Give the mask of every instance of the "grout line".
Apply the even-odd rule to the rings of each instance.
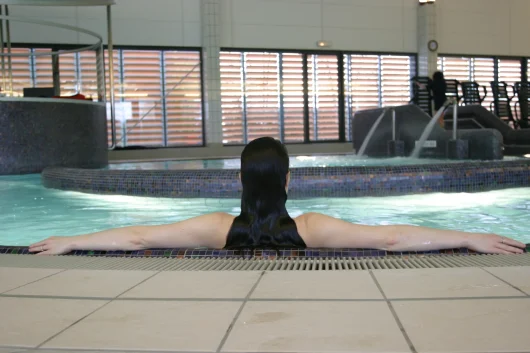
[[[8,293],[23,287],[51,277],[64,272],[69,270],[67,269],[56,269],[59,270],[59,271],[49,275],[35,280],[31,282],[26,283],[15,288],[13,288],[4,292],[0,293],[0,297],[3,296],[9,296],[9,294]],[[54,269],[49,269],[52,270]]]
[[[86,315],[76,321],[70,325],[59,332],[53,335],[40,344],[36,346],[36,349],[38,349],[64,332],[91,315],[103,308],[114,301],[117,298],[121,295],[145,282],[150,279],[156,275],[160,273],[160,271],[155,272],[155,273],[141,281],[135,285],[127,289],[116,296],[115,297]]]
[[[85,353],[92,352],[111,353],[115,353],[117,350],[99,349],[63,348],[42,348],[38,349],[30,347],[26,348],[19,346],[6,346],[0,345],[0,348],[13,350],[12,353],[19,353],[42,352],[47,352],[51,351],[56,352],[72,352]],[[190,351],[172,350],[165,350],[149,349],[149,352],[157,353],[190,353]],[[138,350],[120,349],[120,352],[135,353],[145,353],[145,350]],[[503,352],[498,351],[494,352],[493,351],[490,353],[530,353],[530,351],[511,351]],[[194,351],[194,353],[211,353],[211,351]],[[297,353],[292,351],[279,351],[278,353]],[[225,351],[222,353],[241,353],[239,352]],[[255,353],[269,353],[267,352],[261,352],[259,351]],[[482,352],[468,352],[471,353],[484,353]]]
[[[261,274],[252,288],[251,288],[233,319],[221,341],[216,351],[216,353],[222,352],[221,351],[227,340],[234,326],[247,303],[250,297],[253,293],[259,284],[266,273],[266,271],[262,271]]]
[[[31,353],[44,352],[68,352],[87,353],[91,352],[110,353],[116,353],[116,350],[102,349],[92,349],[70,348],[41,348],[39,349],[10,346],[4,346],[0,345],[0,348],[9,349],[13,351],[9,353]],[[148,353],[149,352],[156,353],[190,353],[189,349],[185,351],[179,350],[167,350],[149,349]],[[120,349],[119,352],[134,353],[146,353],[146,350],[138,350]],[[530,352],[490,352],[493,353],[530,353]],[[298,353],[295,351],[278,351],[277,353]],[[210,351],[193,351],[193,353],[213,353]],[[229,351],[225,351],[222,353],[240,353],[242,352]],[[258,351],[254,353],[269,353],[271,352]],[[481,352],[469,352],[472,353],[483,353]]]
[[[116,353],[116,350],[101,349],[69,348],[49,348],[31,349],[32,348],[21,351],[14,351],[13,353],[49,352],[67,352],[90,353],[94,352],[107,353]],[[150,349],[148,351],[144,350],[138,350],[120,349],[119,352],[136,353],[144,353],[148,352],[157,353],[190,353],[190,351],[170,350],[171,351],[166,350]],[[192,353],[211,353],[211,351],[195,351]],[[6,347],[12,349],[19,349],[16,347]],[[231,351],[227,353],[232,353]]]
[[[381,294],[385,300],[396,322],[412,353],[418,353],[415,347],[407,333],[398,316],[392,304],[388,299],[376,277],[372,270],[370,270],[369,273],[379,290]]]
[[[391,301],[396,302],[419,301],[439,301],[460,300],[464,301],[469,300],[492,300],[515,299],[530,299],[529,295],[519,296],[496,296],[474,297],[443,297],[421,298],[400,298],[380,299],[376,298],[346,299],[322,298],[231,298],[147,298],[127,297],[123,298],[111,297],[87,297],[65,296],[37,295],[17,294],[0,294],[0,298],[16,298],[39,299],[74,300],[115,301],[143,301],[166,302],[176,302],[180,301],[185,302],[239,302],[243,301],[254,302],[384,302]],[[120,294],[122,296],[125,292]]]
[[[42,295],[37,295],[25,294],[21,295],[15,294],[0,294],[0,298],[10,298],[33,299],[39,299],[72,300],[85,300],[104,301],[108,301],[113,299],[110,297],[84,297],[64,296]]]
[[[487,270],[483,267],[480,267],[480,269],[481,269],[489,274],[494,277],[506,284],[520,292],[525,296],[530,297],[530,294],[528,294],[518,287],[512,284],[496,275]]]
[[[23,352],[30,351],[35,348],[33,347],[35,346],[12,346],[4,345],[0,344],[0,349],[9,349],[14,351],[12,352]]]
[[[116,350],[100,349],[87,349],[73,348],[75,349],[67,348],[40,348],[40,349],[18,352],[13,352],[16,353],[47,352],[51,351],[54,352],[70,352],[87,353],[91,352],[112,353],[116,353]],[[169,350],[149,349],[148,351],[144,350],[136,350],[120,349],[119,352],[136,353],[144,353],[148,352],[155,353],[159,352],[160,353],[190,353],[190,351],[173,350],[167,351]],[[211,351],[193,351],[193,353],[211,353]]]

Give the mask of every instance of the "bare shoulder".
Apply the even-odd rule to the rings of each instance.
[[[235,216],[222,212],[217,212],[210,214],[204,216],[209,219],[204,219],[205,223],[209,224],[208,229],[210,231],[217,234],[222,237],[225,242],[226,238],[235,218]]]
[[[222,212],[217,212],[219,213],[215,213],[212,215],[217,215],[217,217],[219,217],[220,222],[227,231],[228,232],[233,222],[236,217],[230,214]]]
[[[150,227],[149,247],[184,247],[189,248],[198,247],[223,248],[226,243],[228,233],[235,217],[226,213],[217,212],[199,216],[175,223],[171,224]]]
[[[336,218],[326,215],[318,213],[307,213],[295,218],[295,221],[300,235],[308,247],[312,248],[319,247],[357,247],[364,244],[364,239],[363,235],[370,233],[367,226],[355,224]]]
[[[294,220],[297,228],[298,233],[300,236],[308,246],[311,242],[309,238],[309,234],[308,230],[307,221],[308,217],[310,217],[311,213],[308,213],[297,216]]]

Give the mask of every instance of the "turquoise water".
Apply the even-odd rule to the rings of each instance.
[[[361,166],[385,166],[408,165],[434,164],[443,163],[458,163],[462,161],[452,160],[414,159],[402,157],[398,158],[388,158],[382,159],[374,158],[358,157],[354,155],[335,155],[331,156],[304,156],[290,157],[290,168],[313,167]],[[122,170],[127,169],[141,170],[158,169],[170,170],[181,169],[240,169],[240,159],[212,159],[208,160],[184,160],[155,162],[127,163],[111,164],[108,169]],[[522,158],[516,157],[505,157],[505,160],[516,160]]]
[[[52,235],[74,235],[97,231],[112,227],[169,223],[210,212],[221,211],[237,215],[239,211],[239,199],[169,199],[95,195],[46,189],[40,185],[40,175],[0,177],[0,245],[26,245]],[[408,224],[458,230],[496,233],[512,237],[530,244],[530,227],[527,222],[530,209],[530,187],[472,194],[435,194],[392,197],[336,198],[323,198],[288,201],[288,209],[293,217],[308,211],[320,212],[352,222],[367,224]]]

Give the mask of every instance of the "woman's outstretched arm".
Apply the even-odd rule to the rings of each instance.
[[[526,245],[508,238],[493,234],[470,233],[405,225],[371,226],[354,224],[322,214],[310,213],[301,216],[296,220],[300,227],[299,232],[304,239],[308,247],[321,248],[367,248],[394,251],[424,251],[465,247],[480,252],[506,254],[522,253]]]
[[[31,245],[28,251],[45,255],[53,255],[64,254],[76,250],[138,250],[152,248],[191,248],[198,247],[221,248],[225,246],[227,234],[233,221],[234,217],[225,213],[214,213],[192,218],[184,221],[166,225],[150,226],[136,226],[112,229],[86,235],[62,237],[52,237]]]

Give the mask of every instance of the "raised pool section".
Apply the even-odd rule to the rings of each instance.
[[[84,168],[102,168],[108,164],[108,153],[106,107],[104,103],[64,99],[40,98],[0,98],[0,175],[35,173],[39,173],[45,168],[50,166]]]

